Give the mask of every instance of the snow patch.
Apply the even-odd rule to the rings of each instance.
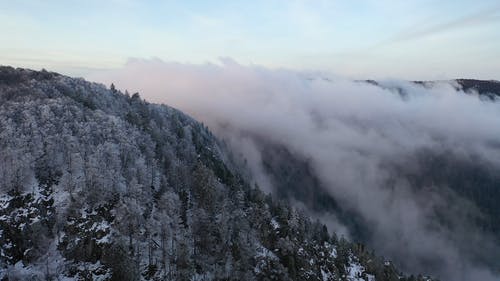
[[[272,217],[270,224],[271,222],[271,226],[274,227],[272,228],[276,230],[280,228],[280,226],[278,222],[273,218]]]

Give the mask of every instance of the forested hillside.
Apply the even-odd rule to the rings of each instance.
[[[0,67],[0,280],[428,280],[424,277],[403,276],[391,263],[376,255],[359,243],[353,243],[328,232],[320,222],[311,220],[302,212],[261,192],[256,186],[250,186],[232,162],[231,157],[224,144],[216,140],[206,127],[180,112],[167,106],[146,103],[138,94],[123,94],[115,89],[49,72]]]

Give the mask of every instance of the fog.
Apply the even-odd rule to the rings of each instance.
[[[120,69],[91,74],[85,78],[109,84],[113,82],[118,89],[139,92],[144,99],[176,107],[203,122],[220,138],[226,141],[235,154],[245,158],[254,180],[265,192],[273,192],[274,188],[262,164],[262,151],[255,137],[285,147],[299,157],[307,159],[324,188],[346,209],[356,211],[371,230],[369,245],[389,258],[406,270],[433,274],[445,280],[499,280],[489,269],[475,262],[469,248],[490,246],[495,248],[487,234],[469,228],[466,219],[482,215],[471,203],[457,196],[446,186],[430,187],[416,192],[408,180],[394,172],[393,166],[412,167],[414,163],[414,153],[423,149],[453,155],[467,159],[476,159],[496,170],[500,167],[500,103],[479,98],[476,93],[465,94],[453,83],[418,84],[395,80],[379,81],[379,85],[346,79],[327,73],[271,69],[259,66],[243,66],[229,59],[223,59],[217,64],[187,64],[154,60],[141,60],[133,59]],[[317,214],[332,230],[348,235],[349,230],[338,221],[334,214]],[[446,226],[440,225],[434,212],[437,207],[453,218],[460,218]]]

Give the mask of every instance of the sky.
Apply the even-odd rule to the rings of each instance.
[[[217,61],[221,58],[230,58],[243,65],[259,65],[272,68],[283,68],[297,70],[320,70],[355,78],[441,79],[458,78],[500,79],[500,5],[498,0],[443,0],[439,1],[421,0],[356,0],[350,1],[326,0],[206,1],[139,1],[131,0],[89,1],[22,0],[14,1],[0,0],[0,64],[39,69],[44,68],[70,75],[86,77],[99,71],[122,68],[131,59],[148,59],[155,58],[165,61],[200,64]]]

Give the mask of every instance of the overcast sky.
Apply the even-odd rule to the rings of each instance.
[[[357,78],[447,79],[460,77],[490,79],[500,79],[500,6],[498,0],[382,0],[324,1],[320,0],[212,1],[146,1],[124,0],[102,1],[0,0],[0,64],[39,69],[43,67],[70,75],[85,76],[103,69],[121,68],[131,58],[157,58],[168,61],[195,63],[216,62],[221,57],[229,57],[244,65],[255,64],[273,68],[288,68],[300,70],[320,70]]]

